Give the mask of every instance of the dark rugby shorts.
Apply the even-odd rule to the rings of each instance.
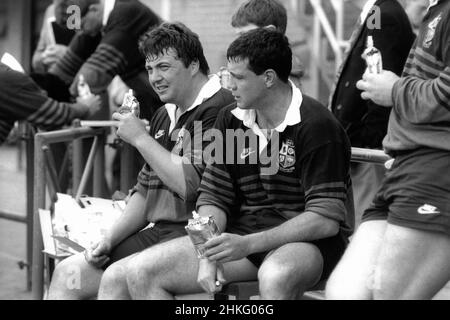
[[[348,244],[348,240],[340,231],[337,235],[323,239],[306,242],[316,246],[319,250],[323,259],[323,269],[320,281],[328,278],[342,256]],[[288,220],[272,210],[265,210],[262,212],[258,212],[258,214],[246,215],[240,218],[234,225],[234,227],[229,227],[228,232],[242,235],[260,232],[281,224]],[[253,253],[246,258],[258,268],[259,268],[270,251]]]
[[[113,263],[124,258],[148,248],[156,244],[161,243],[180,237],[187,235],[185,228],[186,222],[180,223],[158,222],[151,228],[144,229],[136,233],[125,239],[114,248],[109,256],[110,260],[101,268],[104,270]]]
[[[450,235],[450,152],[442,150],[424,148],[396,154],[392,168],[388,171],[382,185],[368,209],[363,214],[362,221],[379,220],[386,220],[391,224],[426,231],[439,232]]]

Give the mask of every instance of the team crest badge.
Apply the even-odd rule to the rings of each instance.
[[[442,14],[438,15],[433,21],[428,24],[428,30],[425,36],[423,43],[423,47],[425,48],[429,48],[435,35],[437,25],[438,25],[442,18]]]
[[[284,142],[283,143],[279,153],[279,167],[281,171],[286,172],[290,172],[294,171],[294,167],[296,162],[295,149],[295,147],[293,141],[289,139],[288,139]]]

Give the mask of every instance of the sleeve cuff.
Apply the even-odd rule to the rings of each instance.
[[[345,222],[346,210],[344,203],[341,200],[329,198],[327,199],[321,198],[319,199],[315,199],[309,200],[306,204],[305,211],[310,211],[330,219],[340,222]]]
[[[198,211],[201,206],[210,205],[217,207],[223,211],[224,211],[227,217],[228,220],[230,217],[231,212],[229,207],[225,204],[212,195],[206,192],[201,192],[197,200],[196,205],[196,210]]]

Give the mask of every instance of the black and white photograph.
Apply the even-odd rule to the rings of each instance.
[[[230,319],[242,317],[261,319],[289,319],[303,306],[318,307],[313,301],[410,300],[450,300],[450,0],[0,0],[0,300],[154,300],[147,307],[157,311],[160,319]]]

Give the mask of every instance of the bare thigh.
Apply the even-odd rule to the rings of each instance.
[[[372,283],[374,272],[375,264],[377,260],[388,223],[384,220],[376,220],[374,221],[367,221],[362,223],[357,230],[343,256],[329,278],[327,285],[327,297],[333,299],[337,298],[342,299],[370,299],[372,296]]]
[[[139,266],[149,266],[145,273],[150,274],[153,284],[163,288],[168,291],[174,294],[186,294],[202,292],[203,291],[197,283],[198,267],[198,260],[193,245],[188,237],[181,237],[170,241],[158,244],[139,253],[136,257],[139,261]],[[225,263],[224,266],[225,277],[228,282],[250,280],[255,280],[257,276],[257,269],[251,262],[246,259]]]
[[[450,279],[450,237],[442,233],[425,231],[388,224],[384,237],[377,263],[376,275],[374,285],[374,297],[381,299],[431,299]]]

